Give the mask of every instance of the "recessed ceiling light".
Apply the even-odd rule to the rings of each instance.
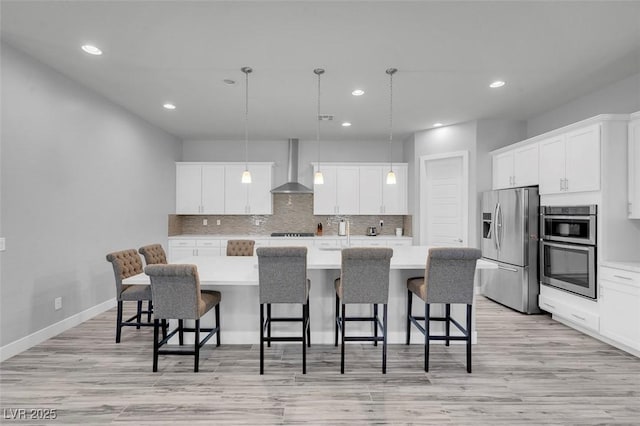
[[[352,95],[355,96],[360,96],[364,94],[365,93],[364,90],[360,89],[356,89],[352,91]]]
[[[98,47],[91,45],[87,45],[89,44],[81,46],[82,50],[89,54],[94,55],[102,55],[102,51]]]
[[[443,126],[443,124],[439,122],[435,123],[434,122],[433,127],[439,127]]]
[[[342,125],[344,127],[350,127],[351,125],[351,123],[349,122],[343,122]]]
[[[504,86],[506,83],[504,81],[498,80],[493,82],[488,86],[491,88],[498,88]]]
[[[162,105],[164,106],[163,107],[168,110],[175,110],[176,108],[176,106],[174,104],[170,103],[166,103]]]
[[[223,82],[227,85],[235,85],[236,83],[236,81],[232,79],[224,79]]]

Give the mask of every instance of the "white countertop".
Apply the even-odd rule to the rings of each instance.
[[[640,262],[628,261],[615,261],[603,260],[600,262],[600,266],[613,268],[627,271],[640,273]]]
[[[201,284],[206,285],[258,285],[258,256],[218,256],[216,257],[193,257],[181,259],[180,264],[193,264],[197,266]],[[420,270],[425,268],[428,251],[428,247],[421,246],[394,247],[394,254],[391,260],[391,270]],[[308,250],[307,265],[309,270],[339,270],[341,266],[341,250],[313,248]],[[123,284],[149,284],[149,277],[143,273],[123,280]],[[495,269],[498,265],[480,259],[477,263],[477,269]]]
[[[169,235],[168,240],[179,239],[237,239],[241,238],[244,239],[248,238],[261,239],[286,239],[294,241],[300,239],[346,239],[346,236],[332,235],[301,237],[273,237],[269,235],[229,234],[180,234],[182,235],[170,236]],[[387,235],[368,236],[364,235],[351,235],[350,239],[386,239],[409,240],[414,238],[410,236],[401,236],[399,237],[392,234]]]

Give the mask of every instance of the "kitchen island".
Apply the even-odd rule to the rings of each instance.
[[[258,261],[258,257],[199,257],[180,259],[180,263],[195,264],[198,268],[202,288],[213,289],[222,292],[221,313],[221,335],[223,344],[250,344],[259,342]],[[341,249],[310,248],[307,255],[308,276],[311,280],[310,305],[311,344],[329,344],[333,342],[335,300],[334,279],[340,275]],[[403,343],[405,339],[407,290],[406,285],[407,278],[423,274],[429,248],[424,246],[393,247],[394,254],[391,260],[388,312],[388,343]],[[273,315],[286,316],[299,315],[301,307],[297,305],[272,305]],[[276,324],[271,332],[274,336],[299,333],[299,326],[292,324]],[[350,315],[371,315],[371,305],[350,306]],[[124,284],[149,284],[149,277],[143,273],[124,280]],[[369,324],[350,323],[348,333],[363,333],[372,328]],[[464,306],[452,305],[452,314],[459,321],[464,321]],[[490,269],[496,267],[491,263],[478,260],[477,269]],[[417,330],[413,330],[412,341],[418,344],[424,340]],[[213,323],[213,317],[211,313],[202,318],[203,324]],[[421,303],[414,302],[414,314],[422,311]],[[473,326],[473,339],[476,342],[475,320]],[[440,315],[437,309],[432,309],[433,315]],[[432,326],[439,327],[440,323]]]

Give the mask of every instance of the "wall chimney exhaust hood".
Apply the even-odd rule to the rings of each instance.
[[[271,190],[271,193],[278,194],[276,193],[291,194],[312,194],[313,190],[297,182],[298,170],[298,149],[299,141],[296,137],[288,140],[288,154],[287,177],[287,183],[279,186]]]

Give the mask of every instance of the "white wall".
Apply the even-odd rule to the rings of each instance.
[[[2,87],[1,230],[6,238],[7,250],[0,255],[0,303],[1,308],[0,345],[4,346],[115,297],[113,269],[105,258],[106,253],[156,242],[167,244],[167,215],[175,209],[175,162],[181,155],[181,142],[8,45],[2,44],[1,59]],[[63,297],[63,309],[54,312],[54,297]]]
[[[563,105],[531,118],[527,122],[527,138],[535,136],[575,122],[601,114],[618,113],[631,113],[640,110],[640,74],[636,74],[581,97]]]
[[[389,161],[389,141],[321,141],[320,150],[320,162],[384,162]],[[230,140],[200,141],[192,140],[183,142],[182,161],[245,161],[245,147],[244,140],[228,141]],[[274,186],[278,186],[286,182],[288,151],[288,142],[287,137],[277,141],[249,141],[249,161],[264,162],[276,162],[275,170]],[[298,181],[307,186],[312,187],[313,177],[311,163],[318,161],[318,146],[316,140],[308,141],[300,140],[299,145],[299,160]],[[403,162],[403,144],[395,141],[392,146],[392,157],[394,162]]]

